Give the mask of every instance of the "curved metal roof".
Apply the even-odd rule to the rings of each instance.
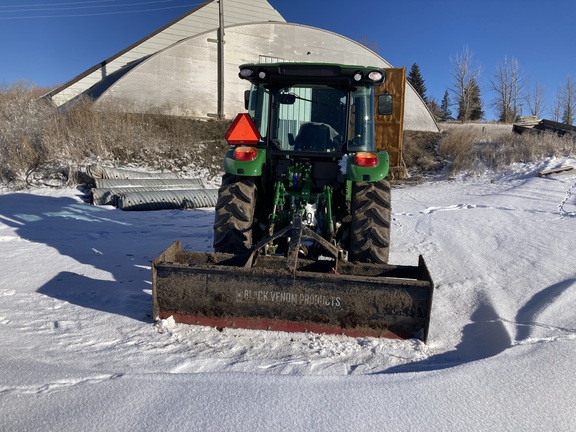
[[[109,76],[130,65],[134,62],[153,54],[181,40],[218,27],[219,23],[219,2],[215,0],[208,0],[203,3],[109,58],[101,62],[55,89],[46,95],[58,106],[63,105],[89,89],[93,86],[107,80]],[[224,26],[257,21],[274,21],[285,22],[284,18],[265,0],[236,0],[232,2],[225,2],[224,19]]]
[[[216,46],[217,28],[180,41],[146,58],[112,83],[100,96],[99,101],[121,101],[129,106],[132,112],[161,112],[169,114],[205,118],[213,116],[217,111],[218,76],[217,53]],[[258,22],[225,27],[224,62],[224,113],[227,118],[231,118],[244,109],[244,92],[250,84],[238,78],[238,66],[243,63],[285,61],[340,63],[386,67],[392,67],[388,62],[366,47],[341,35],[321,29],[297,24],[274,22]],[[412,87],[407,85],[406,92],[404,125],[406,130],[439,131],[438,126],[424,102]]]

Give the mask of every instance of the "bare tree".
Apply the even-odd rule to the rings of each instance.
[[[490,81],[490,89],[496,92],[497,96],[492,102],[492,106],[496,109],[499,114],[499,120],[508,123],[514,122],[519,114],[519,107],[520,95],[525,83],[525,80],[521,71],[517,60],[513,58],[509,60],[506,56],[503,62],[499,63],[494,76]]]
[[[552,117],[552,121],[559,122],[560,122],[561,112],[561,91],[562,90],[558,89],[555,99],[554,99],[552,107],[550,113]]]
[[[440,119],[442,116],[442,111],[440,106],[437,101],[435,97],[430,97],[427,102],[426,104],[428,107],[430,111],[434,116],[436,119]]]
[[[459,109],[458,118],[463,122],[470,120],[474,104],[473,95],[470,91],[471,83],[477,82],[480,74],[480,68],[475,66],[472,60],[473,54],[466,45],[461,52],[457,55],[455,60],[451,59],[452,67],[452,88],[450,89],[454,94]]]
[[[542,114],[544,109],[544,105],[545,95],[544,89],[537,81],[532,88],[527,87],[524,97],[524,101],[525,101],[529,109],[531,115],[540,118]]]
[[[574,123],[574,119],[576,114],[576,84],[572,76],[568,76],[565,86],[560,90],[559,98],[562,115],[561,119],[563,123],[571,125]]]

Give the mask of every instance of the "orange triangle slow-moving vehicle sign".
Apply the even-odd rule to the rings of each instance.
[[[239,113],[224,137],[230,145],[238,145],[242,144],[253,145],[257,144],[261,136],[250,115],[246,113]]]

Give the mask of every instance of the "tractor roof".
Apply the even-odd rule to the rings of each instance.
[[[255,84],[261,83],[282,84],[312,84],[345,85],[349,86],[354,85],[374,86],[379,85],[385,80],[385,71],[381,68],[370,66],[363,66],[326,63],[300,63],[291,62],[287,63],[265,63],[245,64],[240,66],[240,78],[248,80]]]

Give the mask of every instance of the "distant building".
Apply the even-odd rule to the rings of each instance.
[[[389,63],[368,48],[341,35],[317,28],[289,23],[265,0],[224,0],[223,5],[223,83],[219,86],[218,36],[220,25],[220,5],[218,1],[209,0],[148,36],[55,89],[46,96],[60,107],[72,102],[82,94],[95,98],[97,105],[112,101],[130,112],[159,112],[198,118],[216,117],[219,113],[231,119],[239,112],[244,111],[244,92],[250,84],[238,78],[238,66],[242,63],[288,61],[300,61],[354,64],[391,67]],[[404,130],[438,131],[438,125],[419,95],[408,83],[406,91]],[[219,88],[224,90],[219,98]]]

